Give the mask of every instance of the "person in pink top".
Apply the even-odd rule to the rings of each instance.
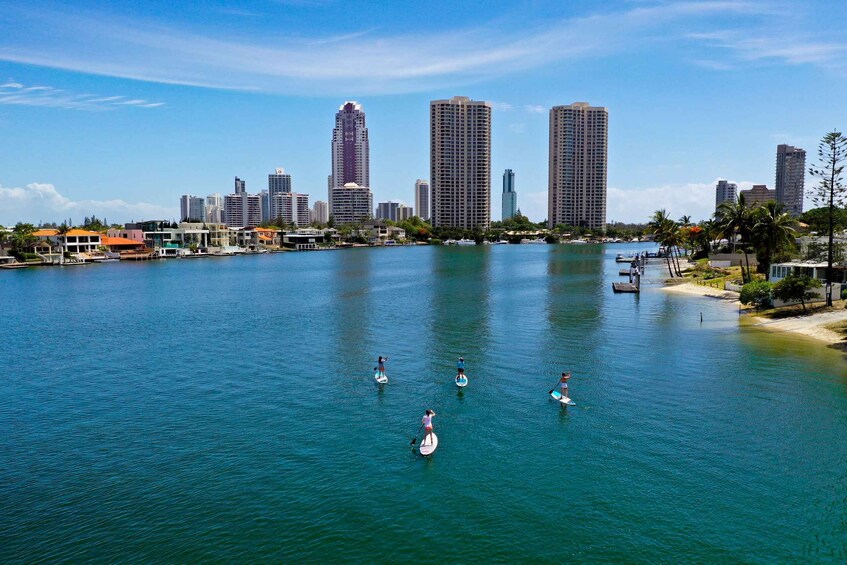
[[[431,436],[433,429],[432,421],[432,417],[436,415],[434,411],[427,409],[422,419],[422,424],[424,427],[426,432],[423,440],[422,445],[426,445],[427,438],[429,438],[429,443],[432,444],[433,442]]]

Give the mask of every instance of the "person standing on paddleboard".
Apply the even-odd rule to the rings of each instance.
[[[431,436],[433,429],[432,421],[432,417],[436,415],[434,411],[427,409],[422,419],[422,424],[425,429],[425,435],[421,445],[426,444],[427,437],[431,445],[433,442]]]
[[[464,361],[463,357],[460,357],[457,363],[457,370],[460,374],[464,372]]]
[[[560,382],[561,393],[563,398],[569,398],[568,393],[568,381],[571,376],[570,372],[563,372],[561,377]]]
[[[385,376],[385,363],[388,359],[387,357],[383,358],[384,357],[380,356],[378,358],[378,371],[380,376]]]

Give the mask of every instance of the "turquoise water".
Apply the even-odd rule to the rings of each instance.
[[[738,327],[738,311],[717,300],[675,295],[648,286],[640,296],[612,294],[609,283],[619,279],[614,256],[635,246],[527,246],[393,248],[35,269],[0,273],[3,377],[0,390],[0,561],[196,561],[375,562],[655,561],[842,562],[847,558],[847,364],[843,354],[805,339]],[[425,408],[433,408],[440,445],[432,458],[422,459],[410,447]],[[564,409],[546,395],[563,369],[572,369],[571,395],[578,405]],[[452,381],[457,357],[464,356],[471,385],[459,393]],[[378,354],[386,355],[389,384],[377,388],[372,372]],[[661,280],[661,266],[650,267],[650,279]]]

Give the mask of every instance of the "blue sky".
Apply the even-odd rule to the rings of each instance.
[[[847,79],[847,3],[838,1],[581,1],[364,3],[323,0],[267,0],[178,3],[164,1],[0,2],[0,222],[81,220],[92,213],[114,222],[178,216],[179,194],[231,193],[234,175],[246,179],[249,193],[266,188],[267,174],[280,165],[293,175],[294,190],[325,201],[334,113],[344,100],[358,100],[366,110],[371,146],[371,182],[375,201],[398,200],[411,204],[415,179],[429,177],[428,101],[459,95],[493,102],[492,217],[499,220],[502,170],[514,169],[520,209],[536,222],[546,218],[548,109],[581,100],[610,109],[608,221],[644,221],[657,207],[701,220],[713,212],[715,179],[773,186],[776,144],[787,143],[806,148],[810,165],[822,134],[845,128]]]

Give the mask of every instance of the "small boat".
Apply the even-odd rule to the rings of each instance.
[[[509,241],[505,240],[497,240],[499,241],[495,241],[494,244],[500,245],[509,244]]]
[[[571,240],[567,243],[574,244],[586,244],[589,242],[588,241],[581,239],[574,239],[576,240]]]
[[[456,245],[464,246],[469,245],[476,245],[476,241],[469,239],[464,239],[465,238],[455,241]]]
[[[623,263],[630,263],[635,260],[635,256],[626,256],[622,254],[618,253],[616,257],[616,262]]]
[[[547,243],[545,239],[538,237],[540,238],[532,239],[523,239],[519,242],[522,244],[545,244]]]

